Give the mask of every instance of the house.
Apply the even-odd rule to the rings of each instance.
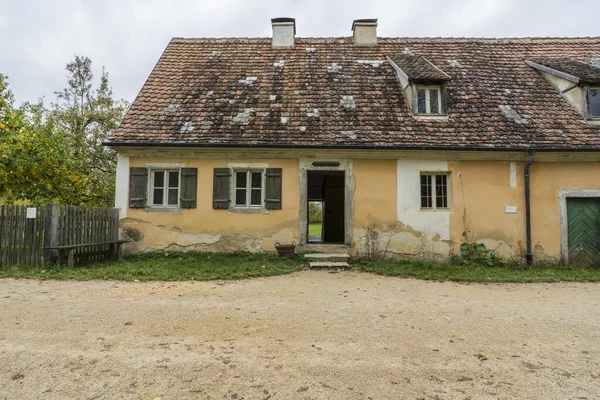
[[[321,38],[298,38],[293,18],[272,19],[273,38],[172,39],[121,124],[106,143],[118,152],[116,206],[120,208],[124,233],[135,240],[129,251],[158,249],[220,251],[273,251],[275,243],[297,243],[306,251],[316,247],[307,235],[308,201],[324,203],[324,243],[331,246],[344,246],[354,253],[364,253],[367,239],[396,256],[440,259],[458,251],[459,244],[468,240],[483,243],[503,257],[583,263],[596,262],[600,255],[600,38],[533,38],[511,39],[426,38],[378,38],[376,19],[354,20],[351,37]]]

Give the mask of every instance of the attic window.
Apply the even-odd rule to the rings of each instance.
[[[600,87],[591,87],[589,91],[589,103],[590,117],[595,118],[600,118]]]
[[[417,85],[416,88],[416,109],[415,107],[416,114],[443,114],[442,89],[441,85]]]

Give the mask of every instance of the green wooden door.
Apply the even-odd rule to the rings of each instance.
[[[568,239],[569,263],[573,265],[600,268],[600,198],[567,198]]]

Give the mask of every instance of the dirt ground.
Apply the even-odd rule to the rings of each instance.
[[[225,282],[132,283],[99,281],[71,282],[23,280],[0,280],[0,399],[434,399],[600,399],[600,284],[515,284],[493,285],[442,283],[400,279],[350,272],[306,271],[284,276]]]

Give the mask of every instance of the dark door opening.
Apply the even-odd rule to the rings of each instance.
[[[345,235],[345,171],[307,171],[308,223],[308,243],[344,243]]]

